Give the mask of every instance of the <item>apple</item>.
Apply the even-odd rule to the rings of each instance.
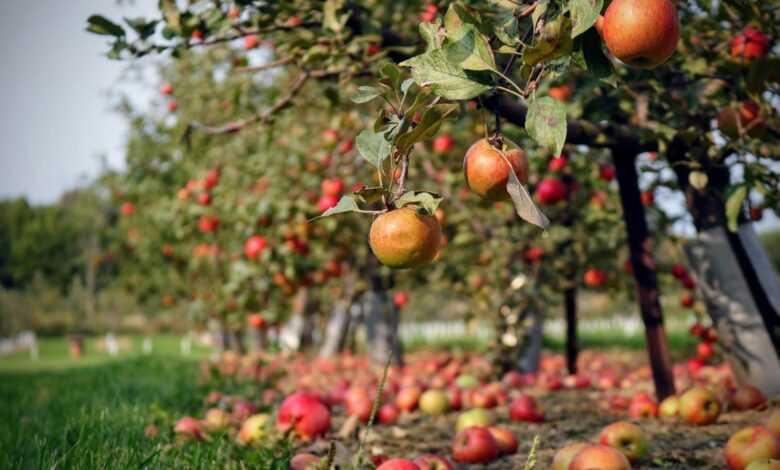
[[[249,50],[257,48],[259,46],[260,42],[257,36],[253,35],[248,35],[250,36],[245,36],[243,40],[243,47],[245,50]]]
[[[454,149],[455,143],[453,137],[449,134],[443,134],[433,139],[432,146],[433,152],[440,155],[444,155],[450,152]]]
[[[421,470],[454,470],[453,464],[445,457],[427,454],[417,457],[414,461]]]
[[[653,418],[658,415],[658,408],[655,402],[651,399],[642,395],[637,395],[632,401],[629,407],[628,412],[629,417],[633,419],[640,419]]]
[[[553,158],[549,161],[548,166],[548,170],[554,173],[561,172],[565,168],[567,163],[567,156],[563,154]]]
[[[680,28],[675,5],[669,0],[613,0],[605,12],[603,18],[598,21],[597,26],[605,43],[611,54],[622,62],[632,66],[643,68],[653,68],[664,63],[673,55],[680,37]]]
[[[572,85],[566,84],[562,84],[562,85],[550,87],[548,91],[549,96],[559,101],[564,102],[568,102],[572,96],[573,90]]]
[[[339,201],[339,197],[335,196],[327,195],[322,195],[317,202],[318,209],[320,212],[324,212],[331,208],[336,206]]]
[[[727,107],[720,111],[716,119],[718,129],[726,136],[736,140],[743,132],[753,137],[759,137],[764,129],[765,123],[761,113],[760,106],[754,101],[748,100],[740,103],[736,108],[731,106]]]
[[[538,407],[534,398],[531,395],[521,394],[511,402],[509,406],[509,413],[511,421],[520,421],[536,423],[541,423],[545,421],[545,417],[543,411]]]
[[[678,279],[681,279],[687,276],[687,272],[684,266],[680,264],[674,264],[671,269],[671,272],[674,277]]]
[[[750,385],[742,385],[737,388],[731,397],[731,405],[737,410],[743,411],[760,407],[766,403],[766,398],[762,392],[757,387]]]
[[[576,453],[567,470],[631,470],[631,465],[626,457],[620,452],[610,446],[598,445],[588,445],[584,448]]]
[[[198,202],[200,205],[207,206],[211,204],[212,200],[211,194],[207,192],[204,192],[198,195]]]
[[[228,427],[230,423],[230,414],[223,409],[219,408],[210,408],[205,414],[202,422],[207,431],[220,431]]]
[[[606,275],[603,270],[594,268],[590,268],[585,272],[584,277],[584,282],[586,286],[593,288],[597,288],[603,286],[606,282]]]
[[[690,293],[686,292],[684,292],[680,300],[680,305],[685,308],[690,308],[694,306],[695,301],[693,297]]]
[[[169,112],[174,112],[177,110],[178,106],[176,101],[172,100],[167,103],[167,108]]]
[[[693,387],[681,395],[679,401],[679,415],[684,422],[695,425],[706,425],[714,423],[717,419],[721,410],[721,406],[715,395],[708,389],[701,387]]]
[[[452,410],[460,410],[463,405],[462,395],[461,391],[458,387],[452,386],[447,391],[447,396],[451,411]]]
[[[648,440],[641,428],[629,422],[621,421],[609,425],[602,430],[599,436],[599,444],[612,447],[624,454],[631,463],[635,463],[642,460],[648,456]]]
[[[123,216],[129,216],[135,213],[135,206],[130,202],[126,202],[121,205],[120,211]]]
[[[476,408],[471,410],[463,412],[459,415],[456,421],[456,431],[461,431],[470,427],[478,426],[479,427],[486,427],[491,425],[493,421],[493,417],[487,410],[480,408]]]
[[[380,423],[388,425],[396,422],[400,414],[400,410],[395,404],[389,403],[381,406],[378,411],[377,418]]]
[[[399,291],[394,293],[393,297],[393,301],[395,305],[399,308],[403,308],[407,304],[409,300],[409,294],[404,291]]]
[[[402,388],[399,391],[396,397],[395,404],[403,411],[410,412],[417,408],[422,391],[419,386],[407,386]]]
[[[344,188],[344,184],[342,180],[337,178],[330,178],[324,179],[321,183],[321,191],[324,195],[338,197],[343,193]]]
[[[381,51],[381,47],[380,44],[376,43],[371,43],[367,46],[366,51],[366,55],[371,56],[373,56],[377,54]]]
[[[284,433],[293,428],[294,428],[298,435],[306,440],[322,435],[326,433],[330,426],[330,413],[327,407],[315,397],[309,394],[302,392],[297,392],[287,397],[280,406],[277,418],[277,428]]]
[[[714,349],[711,343],[703,342],[697,345],[697,356],[701,359],[706,361],[714,356]]]
[[[539,203],[545,205],[552,205],[564,200],[567,194],[567,187],[562,181],[556,178],[546,178],[537,185],[535,196]]]
[[[395,458],[387,460],[377,467],[377,470],[420,470],[420,468],[417,464],[410,460],[402,459],[398,458]]]
[[[161,87],[160,91],[162,95],[168,96],[173,94],[173,88],[171,84],[170,83],[166,83]]]
[[[198,420],[192,417],[187,416],[177,420],[174,426],[174,433],[177,435],[187,439],[203,440],[204,436],[202,423]]]
[[[756,222],[762,220],[763,216],[763,208],[761,207],[750,207],[749,212],[749,214],[750,220]]]
[[[270,420],[269,414],[257,414],[249,417],[243,422],[238,435],[238,440],[241,444],[248,445],[252,445],[260,443],[267,434],[267,426]]]
[[[767,418],[765,427],[776,436],[780,439],[780,408],[774,408],[770,413]]]
[[[530,247],[523,251],[523,257],[530,263],[536,263],[541,259],[544,254],[543,248],[539,247]]]
[[[500,455],[511,455],[517,453],[518,443],[517,439],[512,431],[504,427],[492,426],[487,429],[492,435],[498,445]]]
[[[468,374],[461,374],[456,378],[455,382],[458,387],[462,389],[467,389],[477,387],[479,384],[479,380],[475,376]]]
[[[661,402],[658,408],[658,415],[662,418],[673,418],[679,416],[679,403],[680,401],[678,396],[674,395],[668,397]]]
[[[432,415],[440,415],[446,413],[449,409],[449,403],[447,395],[443,390],[435,389],[430,389],[424,392],[423,392],[419,399],[419,409],[424,413]]]
[[[755,59],[761,59],[766,55],[769,49],[769,40],[767,36],[752,26],[748,26],[740,33],[733,38],[730,45],[730,52],[732,57],[739,59],[743,62],[748,63]]]
[[[244,253],[247,259],[254,260],[258,258],[266,248],[268,244],[265,238],[258,235],[254,235],[247,239],[244,245]]]
[[[347,415],[352,416],[357,416],[359,420],[365,423],[369,420],[373,404],[368,392],[365,388],[360,387],[349,390],[345,396],[345,402]]]
[[[780,458],[780,440],[767,429],[760,426],[752,426],[741,429],[730,437],[724,449],[724,455],[728,466],[730,470],[744,470],[751,462],[762,459],[776,459]]]
[[[610,164],[602,164],[599,169],[599,175],[602,180],[609,182],[613,180],[615,176],[615,167]]]
[[[643,191],[640,195],[640,199],[642,204],[646,206],[651,206],[654,202],[654,195],[652,191]]]
[[[452,453],[453,457],[457,462],[475,464],[486,464],[498,458],[500,450],[498,444],[493,436],[487,428],[478,426],[473,426],[458,432],[453,442]]]
[[[576,442],[567,445],[557,451],[554,457],[551,470],[568,470],[572,461],[578,452],[589,446],[588,444],[581,442]]]
[[[290,461],[290,470],[316,470],[322,458],[310,453],[299,453],[292,457]]]
[[[477,389],[472,389],[470,392],[470,397],[469,401],[471,406],[475,408],[481,408],[490,409],[495,407],[497,403],[496,395],[489,390],[485,388],[481,388]]]
[[[522,184],[528,181],[529,168],[528,160],[523,150],[515,149],[504,151],[496,147],[487,139],[483,138],[474,143],[467,151],[464,161],[464,174],[468,188],[482,198],[492,201],[501,201],[511,199],[506,187],[509,180],[509,174],[511,170]]]
[[[437,6],[434,4],[428,4],[420,15],[421,22],[429,23],[433,22],[436,18],[438,10]]]
[[[217,186],[219,181],[220,173],[218,168],[213,168],[207,171],[206,176],[203,181],[203,185],[205,189],[211,189]]]

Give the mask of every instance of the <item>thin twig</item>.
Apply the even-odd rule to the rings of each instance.
[[[257,72],[266,70],[274,68],[288,64],[294,60],[290,57],[288,57],[256,66],[235,68],[235,72]]]

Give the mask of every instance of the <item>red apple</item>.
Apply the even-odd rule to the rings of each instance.
[[[454,149],[455,144],[454,140],[450,134],[443,134],[438,136],[434,139],[432,144],[433,152],[440,155],[444,155],[450,152]]]
[[[417,408],[420,397],[422,393],[421,389],[416,386],[408,386],[401,389],[396,396],[396,404],[402,411],[410,412]]]
[[[586,286],[593,288],[598,288],[603,286],[606,282],[606,275],[603,270],[594,268],[590,268],[585,272],[584,277],[584,282]]]
[[[167,107],[168,111],[173,112],[174,112],[177,110],[178,106],[176,101],[172,100],[167,103]]]
[[[329,196],[340,197],[343,192],[344,188],[344,184],[342,180],[337,178],[331,178],[325,179],[321,182],[321,190],[323,194]]]
[[[498,458],[499,454],[499,446],[488,429],[483,427],[469,427],[458,433],[455,438],[453,444],[452,453],[455,460],[460,463],[481,464],[486,464]]]
[[[185,438],[189,439],[202,440],[204,436],[203,431],[202,423],[198,420],[192,417],[187,416],[179,419],[174,426],[174,433]]]
[[[402,459],[398,458],[395,458],[387,460],[377,467],[377,470],[420,470],[420,468],[417,464],[410,460]]]
[[[243,40],[243,47],[245,50],[249,50],[254,49],[258,47],[260,43],[260,41],[258,37],[254,35],[248,35],[250,36],[245,36]]]
[[[654,202],[654,195],[652,191],[645,191],[640,194],[640,199],[642,204],[646,206],[651,206]]]
[[[514,421],[522,421],[536,423],[540,423],[545,421],[545,417],[544,414],[537,405],[535,400],[531,395],[522,394],[512,401],[509,406],[509,411],[510,419]]]
[[[228,427],[231,421],[230,414],[221,408],[209,408],[205,414],[202,423],[206,430],[213,432],[214,431],[220,431]]]
[[[290,461],[290,470],[316,470],[322,458],[310,453],[299,453],[294,456]]]
[[[212,199],[211,194],[207,192],[204,192],[198,195],[198,202],[200,205],[207,206],[211,204]]]
[[[336,206],[339,201],[339,197],[327,195],[324,195],[319,198],[317,202],[319,211],[324,212],[331,208]]]
[[[760,407],[766,403],[766,398],[762,392],[757,387],[747,384],[737,388],[731,397],[731,405],[737,410],[743,411]]]
[[[641,396],[637,396],[632,401],[629,407],[628,414],[631,419],[642,419],[653,418],[658,415],[658,408],[656,404],[652,399],[646,398],[638,398]]]
[[[517,439],[512,431],[506,428],[497,426],[492,426],[487,429],[492,435],[498,445],[500,455],[511,455],[517,453],[518,443]]]
[[[559,156],[554,157],[549,161],[548,166],[548,170],[551,172],[556,173],[561,171],[565,168],[567,163],[567,156],[563,154]]]
[[[244,253],[247,259],[254,260],[258,258],[267,247],[267,242],[265,238],[258,235],[254,235],[247,239],[244,245]]]
[[[381,406],[378,411],[377,418],[380,423],[388,425],[393,424],[396,422],[400,414],[400,410],[395,404],[389,403]]]
[[[602,164],[599,169],[599,175],[602,180],[609,182],[613,180],[615,176],[615,167],[610,164]]]
[[[567,470],[631,470],[631,466],[628,460],[622,453],[611,447],[602,445],[588,445],[576,454],[570,464]]]
[[[610,53],[621,61],[632,66],[644,68],[653,68],[664,63],[673,55],[680,37],[680,28],[675,5],[669,0],[613,0],[605,12],[602,20],[596,24]]]
[[[399,291],[393,294],[393,301],[395,305],[399,308],[403,308],[407,304],[409,300],[409,294],[404,291]]]
[[[330,426],[330,413],[326,406],[321,403],[316,397],[302,392],[297,392],[287,397],[281,404],[277,417],[277,428],[284,433],[293,427],[298,435],[305,439],[310,439],[326,433]]]
[[[728,466],[730,470],[744,470],[751,462],[762,459],[776,459],[780,458],[780,440],[764,427],[758,426],[753,426],[742,429],[731,436],[724,449],[724,455]]]
[[[422,455],[413,460],[421,470],[455,470],[453,464],[445,457],[434,455]]]
[[[133,215],[135,211],[135,207],[132,203],[128,202],[126,202],[121,205],[120,211],[123,216],[128,216]]]
[[[551,470],[568,470],[572,461],[578,452],[589,446],[587,443],[578,442],[569,444],[556,452],[552,465]]]
[[[539,183],[536,189],[535,196],[539,203],[545,205],[552,205],[564,200],[567,194],[567,187],[562,181],[556,178],[546,178]]]
[[[761,59],[766,55],[769,49],[769,40],[767,36],[752,26],[748,26],[740,33],[733,38],[730,45],[731,47],[730,52],[732,57],[739,59],[744,62],[750,62],[755,59]]]
[[[699,425],[706,425],[714,423],[717,419],[720,413],[721,409],[720,403],[711,391],[702,387],[693,387],[680,396],[679,409],[679,413],[682,420],[688,424]]]
[[[172,95],[173,93],[173,88],[171,84],[167,83],[162,86],[160,91],[162,95]]]

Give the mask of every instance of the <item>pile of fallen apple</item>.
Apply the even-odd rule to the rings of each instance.
[[[723,448],[723,460],[730,469],[780,469],[780,407],[773,407],[755,386],[736,386],[729,367],[699,347],[698,357],[675,366],[675,382],[681,393],[657,403],[651,396],[650,368],[646,366],[632,367],[612,355],[587,350],[579,356],[580,373],[567,375],[562,355],[544,356],[538,373],[507,372],[498,381],[489,361],[478,355],[429,352],[410,355],[404,367],[377,368],[372,368],[365,357],[349,355],[315,359],[299,356],[241,357],[227,353],[217,366],[220,374],[242,382],[275,383],[258,396],[241,397],[212,390],[205,398],[208,408],[201,419],[185,417],[178,420],[173,429],[179,440],[207,440],[214,434],[228,435],[241,446],[269,446],[281,439],[293,439],[299,450],[290,463],[293,469],[319,469],[332,440],[356,444],[362,434],[386,427],[403,427],[421,419],[436,420],[457,412],[449,455],[389,456],[379,453],[368,456],[368,460],[381,470],[452,469],[455,464],[491,464],[517,452],[519,441],[510,428],[501,424],[521,422],[543,427],[548,422],[537,398],[563,389],[603,394],[604,410],[593,409],[593,413],[617,413],[616,421],[602,429],[593,442],[572,442],[556,451],[552,465],[553,470],[629,469],[651,459],[650,439],[641,424],[652,419],[671,420],[694,430],[715,423],[723,411],[761,410],[761,420],[733,434]],[[690,331],[701,338],[713,337],[715,332],[697,324]],[[425,438],[408,429],[408,439]]]

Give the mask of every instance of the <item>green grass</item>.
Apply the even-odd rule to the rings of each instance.
[[[199,359],[205,355],[205,350],[193,348],[193,354],[186,358],[180,355],[176,337],[155,338],[155,352],[151,355],[140,354],[140,338],[134,352],[126,352],[112,358],[94,348],[94,342],[88,342],[85,355],[75,361],[68,357],[65,339],[42,339],[40,359],[32,362],[26,353],[0,359],[0,469],[46,469],[213,468],[271,468],[264,452],[238,447],[229,436],[217,436],[209,443],[173,445],[172,426],[176,419],[186,415],[200,416],[204,409],[203,398],[208,390],[199,383]],[[149,439],[144,434],[144,428],[154,422],[160,431],[159,439]],[[231,391],[230,385],[222,385],[221,390]]]

